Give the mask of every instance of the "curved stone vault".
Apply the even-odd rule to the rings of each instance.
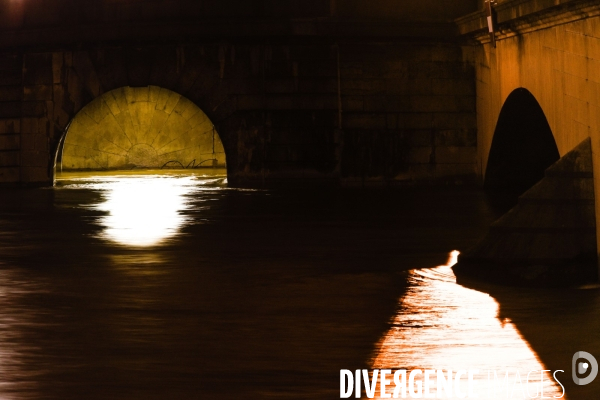
[[[225,155],[222,143],[212,123],[203,111],[188,99],[172,91],[154,86],[140,88],[124,87],[110,91],[98,97],[82,109],[72,121],[67,132],[62,153],[61,165],[63,170],[101,170],[143,168],[215,166],[225,166]]]

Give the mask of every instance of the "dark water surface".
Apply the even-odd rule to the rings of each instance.
[[[430,367],[467,361],[480,368],[545,366],[566,370],[565,381],[570,380],[570,355],[581,349],[600,356],[600,297],[597,290],[529,291],[488,287],[471,289],[455,284],[449,267],[409,272],[405,271],[446,264],[449,252],[472,246],[495,217],[481,191],[467,189],[429,188],[306,190],[293,192],[227,189],[224,175],[172,172],[165,176],[138,172],[119,176],[63,175],[55,188],[1,190],[0,199],[0,399],[339,399],[339,369]],[[599,398],[598,380],[587,387],[566,386],[569,399]]]

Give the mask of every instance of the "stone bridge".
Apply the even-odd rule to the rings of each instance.
[[[155,139],[162,127],[152,120],[157,115],[178,120],[186,143],[195,135],[211,130],[221,141],[231,186],[262,186],[307,183],[361,185],[406,182],[481,183],[492,193],[508,195],[510,203],[544,177],[534,195],[524,195],[526,204],[554,204],[546,215],[558,215],[570,206],[574,222],[566,228],[555,218],[535,228],[517,221],[496,230],[516,234],[529,230],[531,243],[550,232],[559,232],[539,248],[542,253],[563,235],[583,238],[567,252],[570,259],[596,253],[600,185],[598,181],[600,134],[600,4],[594,0],[500,0],[491,7],[493,36],[489,32],[486,1],[480,0],[442,1],[355,0],[87,0],[3,0],[0,4],[0,183],[45,185],[53,183],[56,162],[73,118],[82,111],[101,133],[104,118],[112,118],[133,141],[122,143],[118,163],[128,164],[133,147],[162,157],[142,133],[155,132]],[[89,149],[96,151],[101,141],[90,135]],[[569,153],[569,157],[545,173],[548,167]],[[120,104],[106,98],[117,92]],[[556,198],[558,193],[570,193],[570,198]]]
[[[483,3],[478,11],[456,19],[464,45],[464,57],[476,69],[477,159],[481,169],[478,173],[488,190],[515,198],[540,181],[520,198],[518,206],[494,225],[487,239],[463,259],[481,267],[482,263],[490,262],[500,268],[507,281],[511,273],[522,278],[535,280],[548,264],[561,264],[553,283],[577,280],[585,275],[578,266],[596,263],[600,202],[594,200],[600,197],[599,171],[600,131],[600,4],[596,1],[572,0],[500,0],[493,7],[494,42],[490,33]],[[508,257],[515,261],[515,269],[507,272]],[[561,161],[548,167],[562,157]]]
[[[129,103],[148,102],[152,87],[172,91],[199,107],[213,123],[224,145],[230,185],[257,186],[304,182],[361,184],[424,180],[473,181],[476,176],[476,135],[474,67],[465,62],[453,19],[476,9],[475,0],[415,2],[382,0],[367,2],[355,0],[99,0],[79,1],[71,0],[21,1],[3,0],[0,4],[0,182],[22,184],[52,184],[56,156],[71,121],[82,108],[107,92],[130,87]],[[174,112],[184,115],[181,107],[175,106]]]

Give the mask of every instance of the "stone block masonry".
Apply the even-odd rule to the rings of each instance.
[[[242,45],[235,44],[170,46],[163,45],[103,47],[74,51],[58,51],[5,56],[0,64],[8,76],[0,88],[1,141],[3,182],[30,184],[52,183],[55,156],[62,136],[74,117],[85,105],[108,91],[128,86],[165,88],[185,97],[202,109],[215,125],[223,141],[231,184],[250,186],[307,182],[337,184],[412,182],[443,179],[458,181],[475,180],[475,118],[472,70],[462,63],[459,47],[446,43],[413,44],[384,42],[361,44],[348,42],[340,44],[318,44]]]
[[[22,58],[18,55],[0,55],[0,182],[14,183],[20,181],[21,149],[21,102],[23,94],[22,87]]]
[[[460,255],[458,264],[453,267],[459,279],[474,277],[498,283],[521,286],[573,286],[597,281],[597,261],[594,183],[592,159],[591,140],[588,138],[547,169],[544,178],[520,197],[518,205],[494,223],[486,237],[477,245]]]
[[[342,157],[342,175],[345,182],[352,183],[445,181],[458,182],[474,182],[476,174],[476,131],[474,70],[463,62],[460,48],[446,44],[409,44],[373,43],[361,46],[341,46],[341,71],[342,125],[344,132],[344,149]]]
[[[457,22],[465,43],[473,44],[465,47],[464,56],[475,67],[477,95],[478,160],[481,170],[479,175],[484,176],[496,124],[503,105],[510,93],[519,88],[528,89],[539,103],[549,124],[561,156],[565,155],[586,139],[590,138],[594,179],[594,195],[596,199],[600,196],[599,168],[600,120],[600,4],[594,0],[540,1],[503,0],[496,5],[497,21],[496,48],[491,45],[484,13],[478,12],[461,17]],[[600,202],[595,201],[596,234],[600,223]]]
[[[313,2],[275,1],[256,8],[237,0],[227,7],[218,1],[181,1],[175,9],[169,1],[137,1],[129,5],[106,2],[84,2],[75,7],[61,7],[66,2],[58,0],[43,10],[28,3],[0,6],[0,14],[13,16],[9,19],[0,18],[0,135],[14,135],[0,141],[2,155],[0,182],[44,185],[53,181],[55,155],[70,122],[87,105],[104,94],[119,88],[164,88],[186,98],[200,108],[215,125],[224,146],[230,185],[261,186],[304,183],[347,184],[414,182],[434,180],[473,181],[477,170],[475,157],[475,101],[473,68],[463,62],[463,54],[455,39],[451,19],[474,8],[474,1],[457,1],[447,8],[432,0],[416,4],[375,1],[366,6],[360,2],[319,0]]]

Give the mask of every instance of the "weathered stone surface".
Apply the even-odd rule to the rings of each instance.
[[[17,134],[12,134],[8,135],[0,135],[0,151],[9,150],[19,150],[20,146],[20,136]]]
[[[0,119],[0,134],[6,134],[19,133],[21,124],[19,119]]]
[[[20,148],[23,150],[31,150],[41,152],[48,152],[48,136],[44,134],[24,134],[20,136],[21,140],[21,144]]]
[[[17,150],[11,150],[9,151],[0,151],[0,166],[5,167],[11,167],[18,166],[20,161],[20,152]]]
[[[19,118],[21,114],[21,102],[0,102],[0,118],[5,119],[10,119]]]
[[[215,27],[214,20],[205,25],[195,18],[192,24],[171,23],[182,15],[164,21],[164,32],[152,32],[154,24],[145,20],[143,27],[126,24],[117,30],[87,32],[88,19],[77,19],[77,44],[59,41],[60,46],[49,46],[71,28],[67,25],[47,37],[36,36],[35,47],[0,61],[16,77],[25,76],[25,82],[11,80],[27,101],[0,103],[0,117],[22,119],[23,134],[45,133],[48,139],[47,157],[50,165],[65,129],[78,130],[85,126],[103,126],[94,137],[65,144],[86,168],[101,168],[111,163],[127,165],[125,150],[138,146],[134,159],[154,152],[140,149],[148,133],[159,148],[169,145],[171,136],[184,131],[202,137],[208,130],[197,127],[209,119],[215,123],[227,153],[230,185],[267,186],[271,178],[281,182],[287,174],[292,185],[296,179],[309,180],[321,174],[324,181],[342,183],[365,178],[384,183],[407,177],[401,174],[410,171],[410,181],[431,178],[476,172],[471,155],[475,143],[462,132],[475,129],[473,70],[462,61],[462,49],[434,28],[419,41],[394,40],[408,32],[425,32],[428,27],[407,26],[395,29],[393,20],[379,26],[377,21],[362,22],[362,13],[351,24],[333,19],[307,22],[305,27],[314,37],[292,30],[300,27],[285,20],[263,21],[258,25],[245,25],[247,20]],[[427,152],[444,147],[466,147],[448,153],[466,153],[466,159],[452,156],[423,161],[426,165],[410,164],[409,151],[413,144]],[[431,141],[413,143],[411,135],[417,130],[438,132]],[[182,98],[197,104],[205,113],[191,115]],[[120,93],[106,98],[98,107],[92,103],[104,93]],[[37,25],[42,19],[27,17],[27,30]],[[27,8],[26,13],[41,18],[39,9]],[[108,141],[101,138],[118,131],[124,133]],[[190,137],[186,132],[178,141],[188,146]],[[100,147],[110,152],[100,156],[91,154]],[[170,91],[173,95],[161,98],[161,90]],[[25,145],[39,150],[28,137]],[[182,157],[181,149],[166,153]],[[242,35],[232,34],[240,29],[250,29]],[[424,10],[423,3],[409,8]],[[126,19],[136,21],[135,12]],[[407,7],[397,3],[395,10]],[[278,34],[278,40],[266,39]]]
[[[48,111],[47,107],[46,102],[40,101],[29,101],[21,103],[21,117],[43,117],[47,116],[47,111]]]
[[[21,85],[22,81],[22,70],[10,70],[8,71],[0,71],[0,86],[8,86]]]
[[[33,86],[25,86],[22,90],[23,95],[23,99],[27,101],[38,100],[53,100],[53,85],[35,85]]]
[[[21,148],[20,159],[20,163],[21,167],[48,167],[47,150],[32,150]],[[47,173],[44,174],[47,175]]]
[[[465,47],[465,60],[475,67],[476,75],[479,163],[482,167],[481,176],[485,176],[495,128],[501,110],[508,96],[517,89],[524,88],[533,94],[543,110],[554,136],[560,155],[564,155],[584,139],[591,138],[594,170],[600,169],[600,159],[597,155],[600,142],[600,87],[598,80],[600,69],[600,3],[592,0],[567,0],[556,2],[549,0],[522,1],[502,0],[495,8],[497,14],[496,45],[491,45],[484,11],[463,16],[457,22],[465,43],[473,43],[472,47]],[[574,189],[561,184],[556,186],[565,190],[554,189],[554,196],[575,196]],[[596,172],[593,185],[596,199],[600,196],[600,175]],[[596,202],[594,215],[596,227],[600,229],[600,202]]]
[[[19,101],[23,98],[23,90],[21,86],[0,86],[0,102],[4,102]]]
[[[26,54],[23,59],[23,81],[25,85],[53,85],[52,62],[52,53],[34,53],[32,54]]]
[[[50,177],[51,179],[50,172],[48,166],[25,166],[20,169],[20,182],[24,184],[39,184],[45,182],[47,182]]]
[[[194,103],[182,96],[168,90],[155,87],[134,88],[126,87],[106,93],[84,107],[71,124],[67,134],[62,155],[62,170],[99,169],[112,169],[140,167],[159,168],[166,165],[174,167],[225,165],[225,155],[222,143],[210,120]],[[27,146],[39,147],[41,143],[27,141]]]
[[[519,204],[498,220],[493,223],[488,234],[478,245],[459,256],[459,262],[453,269],[459,278],[473,277],[513,285],[542,286],[560,286],[597,281],[596,225],[595,220],[593,173],[591,142],[589,137],[545,171],[547,176],[520,197]]]
[[[5,183],[16,183],[20,181],[20,178],[19,167],[1,166],[0,167],[0,182]]]
[[[11,72],[18,71],[20,75],[22,72],[22,60],[20,55],[14,54],[2,54],[0,57],[0,70],[3,74],[10,70]]]

